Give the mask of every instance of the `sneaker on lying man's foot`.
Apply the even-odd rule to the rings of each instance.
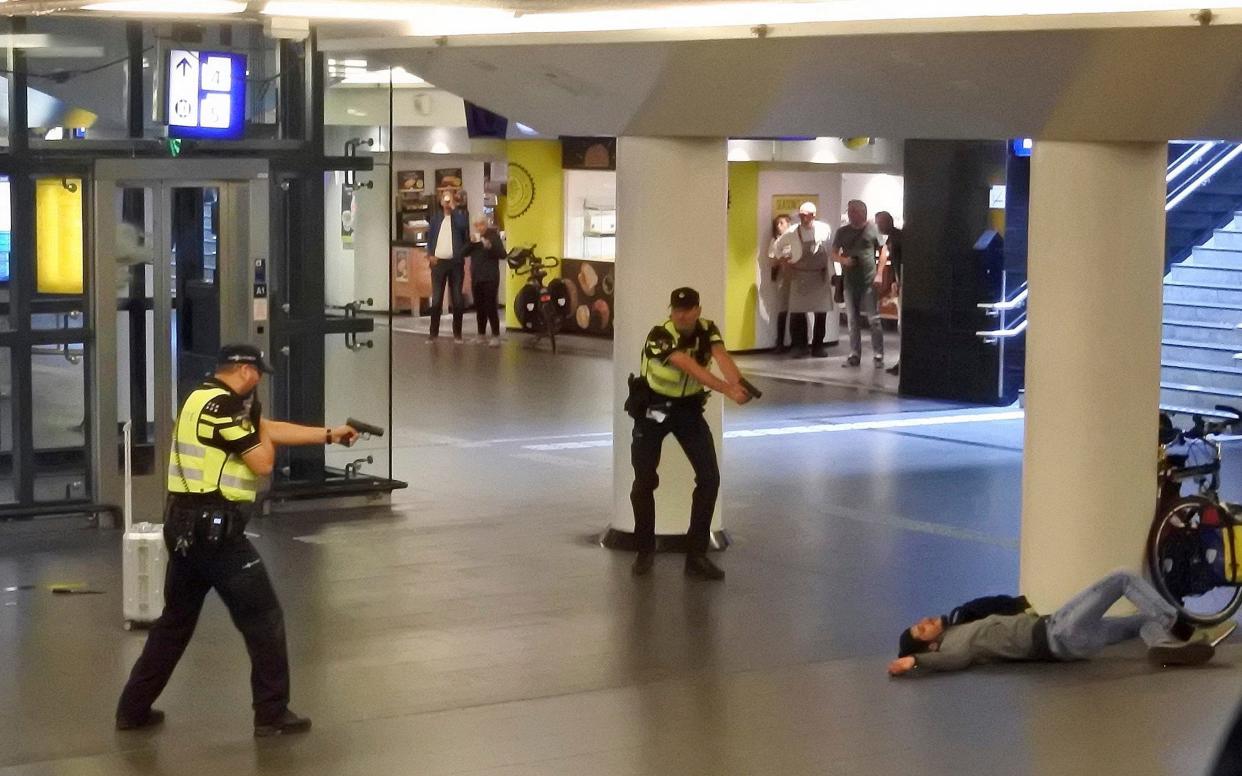
[[[1217,647],[1227,639],[1238,627],[1238,622],[1230,620],[1213,626],[1200,628],[1195,636],[1196,640],[1201,639],[1205,641],[1213,647]]]
[[[1148,651],[1148,658],[1151,663],[1163,666],[1191,666],[1204,664],[1210,660],[1214,654],[1215,648],[1205,640],[1197,639],[1185,642],[1169,642],[1150,647]]]

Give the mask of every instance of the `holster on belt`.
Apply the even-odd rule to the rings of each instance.
[[[165,535],[170,538],[174,546],[183,548],[197,542],[213,547],[242,536],[248,521],[248,511],[241,506],[220,500],[203,500],[173,495],[168,502],[165,518]]]

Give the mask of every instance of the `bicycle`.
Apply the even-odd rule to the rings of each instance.
[[[1200,625],[1216,625],[1232,617],[1242,606],[1242,566],[1235,551],[1235,536],[1242,541],[1242,505],[1225,502],[1219,496],[1222,445],[1226,434],[1242,421],[1242,412],[1220,405],[1217,420],[1207,420],[1196,414],[1191,430],[1176,429],[1169,414],[1161,413],[1158,503],[1146,544],[1146,557],[1154,586],[1186,619]],[[1184,484],[1193,483],[1195,493],[1183,496]]]
[[[560,260],[555,257],[539,257],[534,254],[535,244],[528,247],[516,247],[506,257],[506,262],[516,275],[530,275],[515,297],[515,314],[523,330],[535,334],[535,343],[544,336],[548,336],[553,354],[557,352],[555,333],[560,331],[568,314],[569,306],[569,293],[563,280],[557,278],[545,283],[549,269],[559,266]]]

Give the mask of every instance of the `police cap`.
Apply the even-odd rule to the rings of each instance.
[[[671,295],[670,302],[670,307],[677,309],[690,309],[700,305],[700,298],[698,293],[695,289],[688,287],[681,287],[674,290]]]
[[[240,343],[226,345],[221,348],[217,360],[217,366],[248,364],[257,367],[262,373],[272,374],[274,370],[264,357],[263,351],[253,345]]]

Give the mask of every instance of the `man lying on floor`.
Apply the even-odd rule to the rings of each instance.
[[[1130,572],[1120,571],[1110,574],[1083,591],[1050,616],[1041,616],[1030,609],[1024,597],[994,596],[969,602],[945,617],[926,617],[902,633],[899,645],[899,657],[888,665],[890,676],[961,670],[979,663],[1011,661],[1065,662],[1090,658],[1105,647],[1142,635],[1152,662],[1162,665],[1199,665],[1211,659],[1217,645],[1231,634],[1238,624],[1230,622],[1208,629],[1197,630],[1145,580]],[[1105,613],[1123,596],[1137,608],[1139,614],[1109,618]]]

